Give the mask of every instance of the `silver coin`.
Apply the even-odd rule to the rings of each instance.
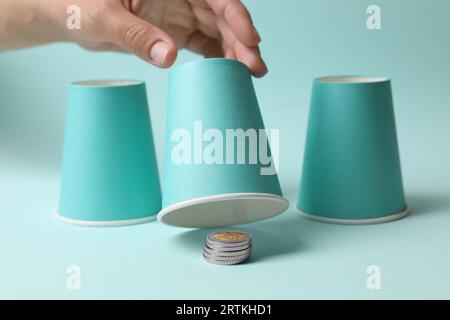
[[[212,250],[223,251],[236,251],[243,250],[247,249],[252,246],[252,243],[250,242],[245,244],[241,246],[231,246],[233,247],[227,246],[217,246],[208,242],[206,242],[205,246],[206,246]]]
[[[204,255],[203,256],[204,261],[205,261],[212,264],[223,265],[232,265],[239,264],[247,260],[250,257],[242,258],[244,259],[230,260],[223,260],[211,259]]]
[[[244,260],[248,259],[250,256],[251,255],[247,255],[232,257],[226,257],[210,255],[206,253],[204,253],[203,256],[204,257],[210,260],[228,262],[232,262]]]
[[[227,230],[223,231],[213,232],[207,235],[207,242],[212,244],[232,246],[237,245],[242,245],[251,241],[251,235],[246,232],[240,231]]]
[[[246,259],[251,255],[249,254],[244,254],[232,257],[222,256],[210,254],[206,252],[203,252],[203,256],[208,258],[209,259],[213,260],[228,261],[234,261],[239,260]]]
[[[214,250],[205,246],[204,248],[204,252],[205,252],[212,255],[225,256],[239,256],[243,255],[250,254],[252,250],[252,248],[250,247],[244,250],[232,251],[226,251]]]
[[[205,252],[211,255],[217,256],[234,257],[242,255],[250,254],[252,249],[252,246],[245,248],[247,249],[239,250],[227,251],[217,250],[210,248],[207,246],[204,247],[204,252]]]

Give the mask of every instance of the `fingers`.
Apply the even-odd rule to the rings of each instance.
[[[267,74],[268,70],[264,60],[261,58],[258,47],[249,47],[244,45],[240,42],[236,42],[235,45],[234,51],[237,59],[247,65],[250,70],[255,77],[261,77]]]
[[[254,46],[258,45],[261,39],[256,29],[253,25],[250,14],[246,8],[241,2],[240,0],[206,0],[218,18],[222,18],[226,22],[238,41],[239,41],[248,46]]]
[[[186,48],[192,51],[203,55],[207,58],[220,57],[224,56],[222,48],[220,43],[215,39],[210,38],[198,31],[192,34],[189,38],[186,44]]]
[[[139,18],[122,7],[116,6],[108,17],[108,36],[110,41],[114,44],[138,56],[142,59],[149,62],[158,67],[165,68],[170,67],[175,61],[177,54],[177,48],[175,43],[169,35],[157,27]]]
[[[226,58],[232,59],[236,59],[246,64],[254,76],[261,77],[267,73],[267,67],[259,52],[258,44],[260,43],[261,39],[253,24],[250,14],[240,0],[203,0],[209,5],[215,16],[215,23],[221,34],[224,53]],[[203,6],[198,10],[207,10]],[[205,20],[198,17],[200,21]]]
[[[195,5],[197,6],[192,6],[192,10],[197,20],[197,26],[200,31],[211,38],[220,39],[221,36],[217,26],[216,17],[213,11],[209,8],[202,7]]]
[[[260,54],[258,46],[251,47],[246,45],[239,41],[238,41],[226,22],[222,19],[218,19],[218,26],[222,35],[222,40],[225,54],[225,58],[234,59],[238,60],[246,64],[254,76],[258,77],[262,77],[268,72],[267,67]]]

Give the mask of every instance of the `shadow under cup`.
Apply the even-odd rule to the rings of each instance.
[[[146,94],[145,83],[138,81],[86,81],[69,84],[68,107],[66,118],[61,185],[59,208],[57,216],[62,221],[74,224],[93,226],[115,226],[146,222],[154,219],[161,208],[161,193]]]
[[[385,222],[401,218],[409,213],[404,196],[390,80],[382,77],[346,76],[335,76],[315,79],[313,87],[302,176],[298,201],[298,207],[304,216],[321,221],[334,223],[359,224]]]

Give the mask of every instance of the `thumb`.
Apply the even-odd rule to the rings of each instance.
[[[108,19],[110,27],[108,30],[110,41],[122,48],[138,56],[142,59],[158,67],[165,68],[170,67],[175,61],[177,54],[177,48],[175,43],[171,37],[162,30],[148,22],[141,19],[122,7],[117,7]]]

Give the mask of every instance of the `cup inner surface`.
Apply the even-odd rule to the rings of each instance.
[[[167,224],[180,227],[199,228],[221,227],[241,224],[266,219],[272,217],[281,213],[287,209],[289,205],[288,201],[280,196],[267,194],[243,194],[229,194],[212,196],[190,200],[167,207],[158,213],[158,219]]]
[[[128,86],[137,85],[141,83],[142,82],[137,81],[127,80],[95,80],[93,81],[78,81],[73,83],[73,84],[83,86],[96,86],[109,87]]]
[[[387,78],[379,77],[373,77],[353,76],[329,76],[316,79],[320,82],[335,83],[369,83],[382,82],[388,80]]]

